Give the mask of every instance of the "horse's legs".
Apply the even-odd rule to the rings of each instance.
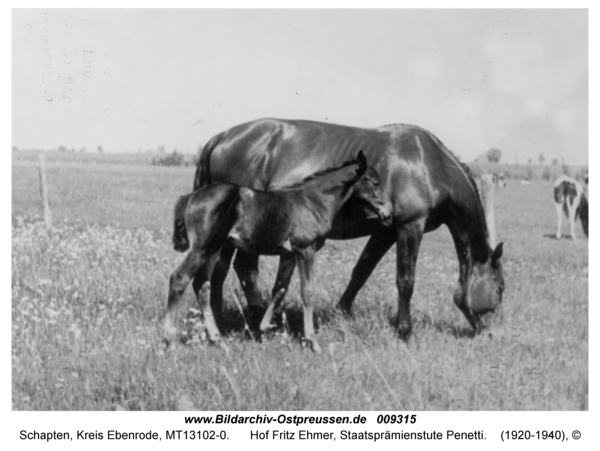
[[[293,253],[289,252],[281,254],[275,285],[274,285],[270,302],[260,325],[261,332],[265,332],[270,327],[272,316],[274,311],[280,304],[286,293],[296,265],[296,258]]]
[[[170,277],[168,298],[167,305],[167,309],[163,331],[163,338],[168,345],[176,336],[177,334],[176,320],[180,301],[192,277],[202,265],[203,261],[201,253],[192,248],[185,258],[181,265],[174,271]]]
[[[257,281],[259,270],[258,262],[260,257],[255,254],[250,254],[238,249],[233,265],[239,279],[247,301],[249,310],[249,314],[247,320],[251,329],[255,329],[264,312],[264,308],[258,288]]]
[[[557,239],[561,239],[562,235],[562,226],[563,208],[562,203],[556,203],[555,201],[555,207],[557,215],[557,228],[556,237]]]
[[[211,279],[210,288],[210,301],[212,312],[214,316],[216,324],[221,328],[223,327],[222,320],[223,287],[231,262],[235,250],[234,246],[226,242],[221,249],[220,256],[214,267]],[[195,277],[193,283],[194,292],[199,293],[201,287],[199,278],[197,282]]]
[[[338,303],[339,308],[345,312],[350,314],[353,302],[358,292],[364,285],[381,259],[395,242],[395,234],[393,228],[373,235],[370,238],[362,252],[357,263],[352,272],[352,275],[349,283]]]
[[[454,302],[465,317],[476,333],[479,333],[483,327],[480,315],[472,311],[468,306],[467,299],[471,274],[473,269],[467,234],[455,232],[451,230],[459,262],[459,279],[458,286],[454,294]]]
[[[299,270],[301,287],[301,295],[304,305],[304,332],[305,338],[314,352],[318,354],[322,352],[320,347],[316,339],[315,334],[313,320],[313,295],[314,291],[313,286],[314,250],[309,248],[296,253],[296,257]]]
[[[412,327],[410,315],[410,303],[414,288],[416,264],[421,241],[424,231],[424,221],[420,220],[405,225],[397,229],[397,273],[398,307],[396,325],[397,334],[404,339],[408,339],[412,331]]]

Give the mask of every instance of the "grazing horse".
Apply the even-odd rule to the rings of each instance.
[[[554,186],[554,199],[557,216],[557,226],[556,239],[562,238],[562,226],[563,212],[568,217],[571,235],[572,239],[576,240],[575,225],[578,218],[580,218],[585,235],[588,236],[588,202],[582,186],[577,180],[564,175],[562,175],[556,179]]]
[[[256,255],[279,255],[288,260],[294,260],[299,268],[302,298],[304,305],[304,327],[305,337],[315,352],[322,352],[315,338],[313,322],[313,273],[314,255],[324,244],[326,235],[330,232],[335,217],[349,197],[371,210],[383,221],[390,219],[392,207],[381,191],[378,174],[372,168],[368,168],[364,154],[360,151],[357,159],[339,168],[319,172],[290,187],[268,192],[255,190],[228,183],[219,183],[204,187],[180,198],[175,208],[173,243],[176,250],[182,251],[191,248],[184,261],[171,276],[164,330],[165,342],[169,342],[176,333],[175,321],[177,305],[191,279],[203,312],[209,340],[218,344],[220,336],[209,301],[211,276],[222,247],[227,243]],[[288,287],[293,271],[280,275],[279,296],[273,297],[261,326],[262,331],[267,329],[274,309],[281,300]]]
[[[413,292],[417,258],[423,233],[437,229],[443,224],[447,225],[453,238],[459,262],[458,286],[454,293],[454,301],[476,333],[483,328],[482,314],[501,303],[504,284],[501,261],[502,242],[494,250],[489,246],[487,225],[477,187],[467,168],[431,133],[417,126],[395,124],[372,129],[365,129],[311,121],[262,119],[234,127],[213,137],[203,148],[195,175],[194,189],[216,182],[228,182],[256,189],[271,190],[300,180],[308,174],[341,163],[359,149],[363,149],[368,162],[380,175],[383,191],[393,206],[393,222],[386,228],[375,218],[356,208],[343,208],[337,217],[327,239],[348,239],[371,235],[352,273],[352,277],[339,302],[339,306],[350,314],[353,301],[380,260],[392,246],[396,243],[398,304],[396,330],[400,337],[406,338],[411,334],[410,302]],[[256,283],[258,272],[258,256],[238,250],[233,265],[250,306],[258,310],[261,302]],[[225,245],[212,279],[212,309],[221,311],[222,287],[235,250]],[[286,266],[295,263],[281,259],[279,271],[286,272]],[[278,292],[276,283],[272,297]]]

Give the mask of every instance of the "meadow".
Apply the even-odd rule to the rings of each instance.
[[[184,256],[172,250],[170,242],[172,208],[177,197],[191,189],[194,167],[153,167],[143,160],[123,163],[114,158],[101,163],[47,158],[46,168],[54,229],[46,231],[41,216],[36,160],[12,157],[12,406],[14,410],[588,410],[588,243],[578,223],[579,241],[553,239],[556,223],[551,184],[544,182],[522,185],[510,180],[506,189],[496,191],[497,238],[505,243],[503,262],[505,274],[504,322],[490,332],[472,338],[467,322],[451,300],[459,271],[451,238],[445,227],[425,236],[419,257],[415,290],[412,302],[413,337],[406,343],[395,337],[392,324],[396,309],[395,248],[387,254],[355,301],[353,319],[344,318],[335,307],[366,240],[329,241],[316,258],[318,297],[316,308],[317,337],[325,353],[315,356],[300,340],[302,307],[296,274],[277,320],[279,328],[258,342],[244,332],[244,300],[236,276],[231,271],[225,286],[226,341],[230,354],[204,343],[200,316],[190,288],[186,294],[187,312],[182,311],[180,327],[188,342],[165,350],[161,337],[169,276]],[[266,297],[274,280],[277,259],[262,258],[260,286]]]

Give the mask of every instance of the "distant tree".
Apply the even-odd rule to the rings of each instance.
[[[100,144],[97,148],[97,152],[99,153],[103,153],[104,151],[103,147]]]
[[[532,158],[529,158],[528,160],[528,164],[532,164],[532,160],[533,162]]]
[[[158,156],[152,159],[151,163],[152,165],[169,166],[180,166],[186,164],[185,158],[183,154],[178,153],[175,149],[172,153],[162,157]]]
[[[12,146],[12,151],[14,152],[18,151],[18,148],[16,146]]]
[[[490,148],[487,152],[488,161],[492,163],[498,163],[500,160],[502,155],[502,151],[500,149],[496,148]]]
[[[67,148],[65,146],[61,145],[58,148],[58,152],[66,152],[67,150]]]
[[[159,153],[166,153],[166,150],[164,146],[163,145],[159,145],[161,146],[158,146],[157,151]]]
[[[553,166],[557,166],[559,163],[559,162],[558,158],[553,158],[552,160],[552,164]]]
[[[544,153],[540,153],[539,158],[538,156],[539,163],[543,165],[546,159],[544,155],[542,154]]]
[[[79,152],[82,153],[86,153],[87,151],[87,149],[85,147],[81,147],[83,148],[80,148]]]
[[[564,163],[564,160],[561,166],[562,168],[562,173],[567,176],[571,176],[571,172],[569,167],[568,165]]]

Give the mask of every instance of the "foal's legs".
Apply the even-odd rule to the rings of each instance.
[[[418,220],[398,228],[397,233],[397,273],[398,307],[396,325],[397,334],[403,339],[408,339],[412,331],[412,327],[410,313],[410,303],[414,288],[416,264],[421,241],[424,231],[424,220]]]
[[[163,338],[168,345],[176,336],[177,334],[176,322],[179,304],[182,297],[192,277],[202,265],[203,261],[201,253],[192,248],[180,266],[173,272],[170,278],[167,308],[163,331]]]
[[[296,256],[291,252],[287,252],[280,255],[280,260],[275,284],[273,288],[270,302],[260,325],[260,331],[264,333],[267,331],[270,326],[272,317],[274,311],[280,304],[286,293],[296,265]]]
[[[231,263],[231,260],[235,251],[235,247],[226,241],[221,250],[219,258],[214,267],[211,278],[210,288],[210,301],[211,307],[217,326],[221,328],[223,327],[222,320],[223,286]],[[194,292],[198,294],[201,287],[200,282],[195,277],[193,284]]]
[[[258,288],[257,281],[259,270],[258,268],[259,256],[255,254],[250,254],[238,249],[233,265],[239,279],[247,301],[249,309],[248,323],[251,329],[255,329],[264,311],[264,308]]]
[[[304,305],[304,332],[305,338],[314,352],[318,354],[322,352],[320,347],[316,339],[315,334],[313,320],[313,287],[314,249],[306,249],[296,253],[297,262],[299,270],[301,287],[301,295]]]
[[[339,308],[350,314],[353,302],[358,292],[364,285],[381,259],[387,252],[395,242],[396,237],[393,229],[386,230],[378,233],[371,236],[352,272],[352,276],[348,285],[338,303]]]
[[[215,316],[211,307],[212,302],[211,277],[219,256],[218,252],[204,259],[203,263],[195,274],[193,282],[193,286],[196,297],[204,318],[204,323],[206,328],[209,341],[213,343],[219,343],[220,339],[220,335]],[[219,312],[219,317],[221,316]]]

